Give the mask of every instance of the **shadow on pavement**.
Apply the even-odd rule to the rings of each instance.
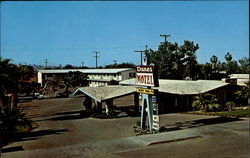
[[[15,147],[10,147],[2,149],[2,153],[13,152],[17,151],[21,151],[24,150],[22,146],[13,146]]]
[[[69,120],[82,119],[88,117],[86,116],[87,117],[82,116],[79,114],[76,114],[72,115],[66,115],[54,117],[47,119],[46,120],[58,121],[65,120]]]
[[[238,118],[222,117],[219,117],[215,118],[203,119],[191,121],[179,122],[169,125],[171,124],[166,124],[167,130],[168,131],[182,130],[183,129],[192,128],[202,126],[215,124],[224,123],[235,121],[237,121],[242,120]]]
[[[89,117],[90,115],[89,113],[85,112],[82,110],[78,110],[76,111],[62,112],[54,114],[49,116],[44,116],[47,117],[51,117],[49,118],[42,119],[40,120],[36,120],[36,122],[45,121],[55,121],[70,120],[81,119]]]
[[[49,129],[45,130],[33,131],[32,132],[20,135],[18,135],[15,137],[15,141],[24,141],[35,140],[39,138],[40,137],[50,135],[57,135],[62,134],[68,131],[67,129]]]
[[[83,110],[76,110],[76,111],[62,112],[57,113],[54,115],[66,115],[75,114],[79,114],[83,113]]]

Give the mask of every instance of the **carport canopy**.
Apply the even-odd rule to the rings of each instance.
[[[82,87],[77,89],[73,94],[74,95],[84,94],[101,103],[101,102],[106,101],[108,100],[117,98],[128,95],[135,93],[136,93],[136,87],[134,86],[109,86],[105,87]]]

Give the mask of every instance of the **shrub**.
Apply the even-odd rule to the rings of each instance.
[[[1,108],[0,111],[0,136],[1,136],[3,140],[0,143],[5,144],[7,144],[16,134],[17,133],[24,133],[29,131],[33,128],[32,125],[33,122],[25,117],[25,114],[19,109],[12,109],[8,106],[6,106],[4,112]]]
[[[206,94],[200,94],[199,96],[195,96],[194,99],[193,104],[192,102],[192,107],[196,110],[201,110],[205,112],[212,111],[217,111],[221,110],[222,107],[219,103],[218,105],[218,100],[215,95],[208,93],[204,93]]]
[[[236,104],[234,103],[236,102],[226,102],[225,104],[226,108],[230,111],[233,110],[233,106],[234,108]]]

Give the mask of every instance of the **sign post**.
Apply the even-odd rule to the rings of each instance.
[[[152,129],[159,129],[159,121],[158,122],[158,128],[155,128],[154,126],[156,121],[154,121],[153,114],[155,110],[154,111],[154,107],[156,104],[156,97],[152,95],[155,95],[155,90],[150,88],[153,87],[158,87],[158,79],[156,74],[155,67],[151,65],[147,65],[147,58],[145,57],[144,56],[143,65],[137,66],[136,69],[136,85],[141,86],[143,87],[141,88],[137,88],[136,91],[142,95],[141,110],[141,128],[145,128],[146,124],[146,114],[148,117],[148,123],[150,131],[152,131]],[[158,115],[158,106],[157,108],[157,117]],[[159,116],[158,119],[159,120]]]

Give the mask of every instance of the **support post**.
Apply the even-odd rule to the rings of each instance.
[[[138,115],[139,111],[139,94],[138,93],[134,93],[134,111],[135,115]]]
[[[108,100],[106,102],[106,107],[105,105],[106,111],[106,113],[110,119],[111,118],[114,116],[113,102],[113,99]]]

